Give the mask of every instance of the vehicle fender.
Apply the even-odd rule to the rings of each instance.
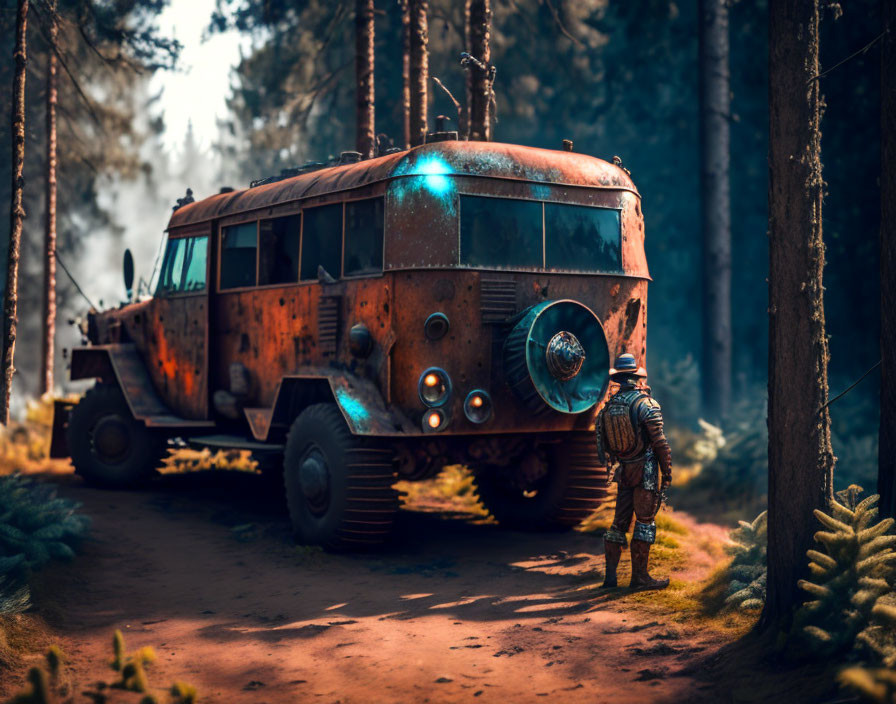
[[[133,343],[121,344],[98,345],[72,349],[70,375],[71,380],[98,378],[104,383],[114,383],[119,386],[135,419],[144,422],[147,426],[172,429],[185,428],[211,427],[215,424],[209,420],[190,420],[179,417],[163,402],[153,385],[141,355]]]
[[[345,371],[325,368],[308,370],[283,377],[276,393],[273,405],[270,409],[244,409],[256,440],[266,441],[274,427],[286,431],[303,408],[314,403],[335,402],[341,411],[352,434],[364,436],[400,436],[413,431],[415,427],[401,411],[387,404],[374,382]]]

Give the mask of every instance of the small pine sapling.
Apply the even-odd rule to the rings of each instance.
[[[869,635],[858,637],[868,629],[876,628],[877,619],[889,617],[889,610],[877,608],[882,597],[891,593],[890,583],[896,569],[896,536],[887,534],[894,524],[893,518],[873,523],[877,513],[875,505],[879,498],[875,495],[862,500],[852,508],[837,501],[831,502],[831,516],[817,509],[814,514],[825,529],[816,533],[815,538],[825,551],[808,550],[811,579],[801,580],[798,585],[814,598],[803,605],[797,615],[798,630],[818,654],[826,656],[866,648]],[[855,490],[851,499],[857,498]]]
[[[727,549],[734,557],[728,569],[731,580],[725,604],[730,606],[736,606],[742,609],[754,609],[761,608],[765,602],[767,568],[766,564],[767,546],[767,511],[763,511],[751,522],[739,521],[740,527],[729,534],[734,544]]]

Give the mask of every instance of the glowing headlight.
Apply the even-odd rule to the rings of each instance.
[[[439,368],[433,367],[423,372],[418,383],[418,391],[421,401],[426,405],[430,407],[436,407],[444,405],[450,396],[451,392],[451,382],[447,373],[443,370]]]
[[[423,430],[426,432],[438,432],[444,429],[448,423],[448,417],[441,409],[431,409],[424,413],[423,420]]]
[[[492,417],[493,411],[493,405],[489,395],[485,390],[477,389],[470,392],[467,396],[464,403],[464,412],[467,419],[476,424],[481,424],[487,422]]]

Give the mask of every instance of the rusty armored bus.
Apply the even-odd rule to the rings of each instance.
[[[647,273],[640,197],[628,173],[618,166],[579,153],[448,139],[364,161],[355,160],[220,194],[175,209],[154,297],[89,316],[88,344],[71,353],[71,379],[98,379],[77,405],[58,415],[54,455],[69,453],[77,472],[93,483],[127,487],[154,473],[169,441],[177,437],[195,446],[250,449],[263,467],[282,467],[291,519],[298,540],[337,549],[381,542],[388,536],[399,504],[395,481],[431,478],[448,463],[472,467],[483,503],[502,525],[549,530],[577,525],[605,497],[606,469],[599,466],[593,434],[595,416],[608,390],[610,358],[626,350],[645,357]]]

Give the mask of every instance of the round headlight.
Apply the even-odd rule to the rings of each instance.
[[[467,419],[476,424],[481,424],[486,422],[491,419],[493,412],[493,405],[489,395],[485,390],[477,389],[470,392],[467,396],[464,403],[464,412]]]
[[[444,337],[447,333],[450,327],[449,318],[443,313],[437,312],[429,315],[424,324],[424,331],[426,338],[432,341],[436,341]]]
[[[421,401],[426,405],[430,407],[436,407],[444,405],[451,393],[451,383],[450,378],[444,370],[436,367],[432,367],[423,372],[418,383],[418,391]]]
[[[444,429],[448,424],[448,416],[440,409],[428,409],[423,416],[422,423],[424,432],[438,432]]]

